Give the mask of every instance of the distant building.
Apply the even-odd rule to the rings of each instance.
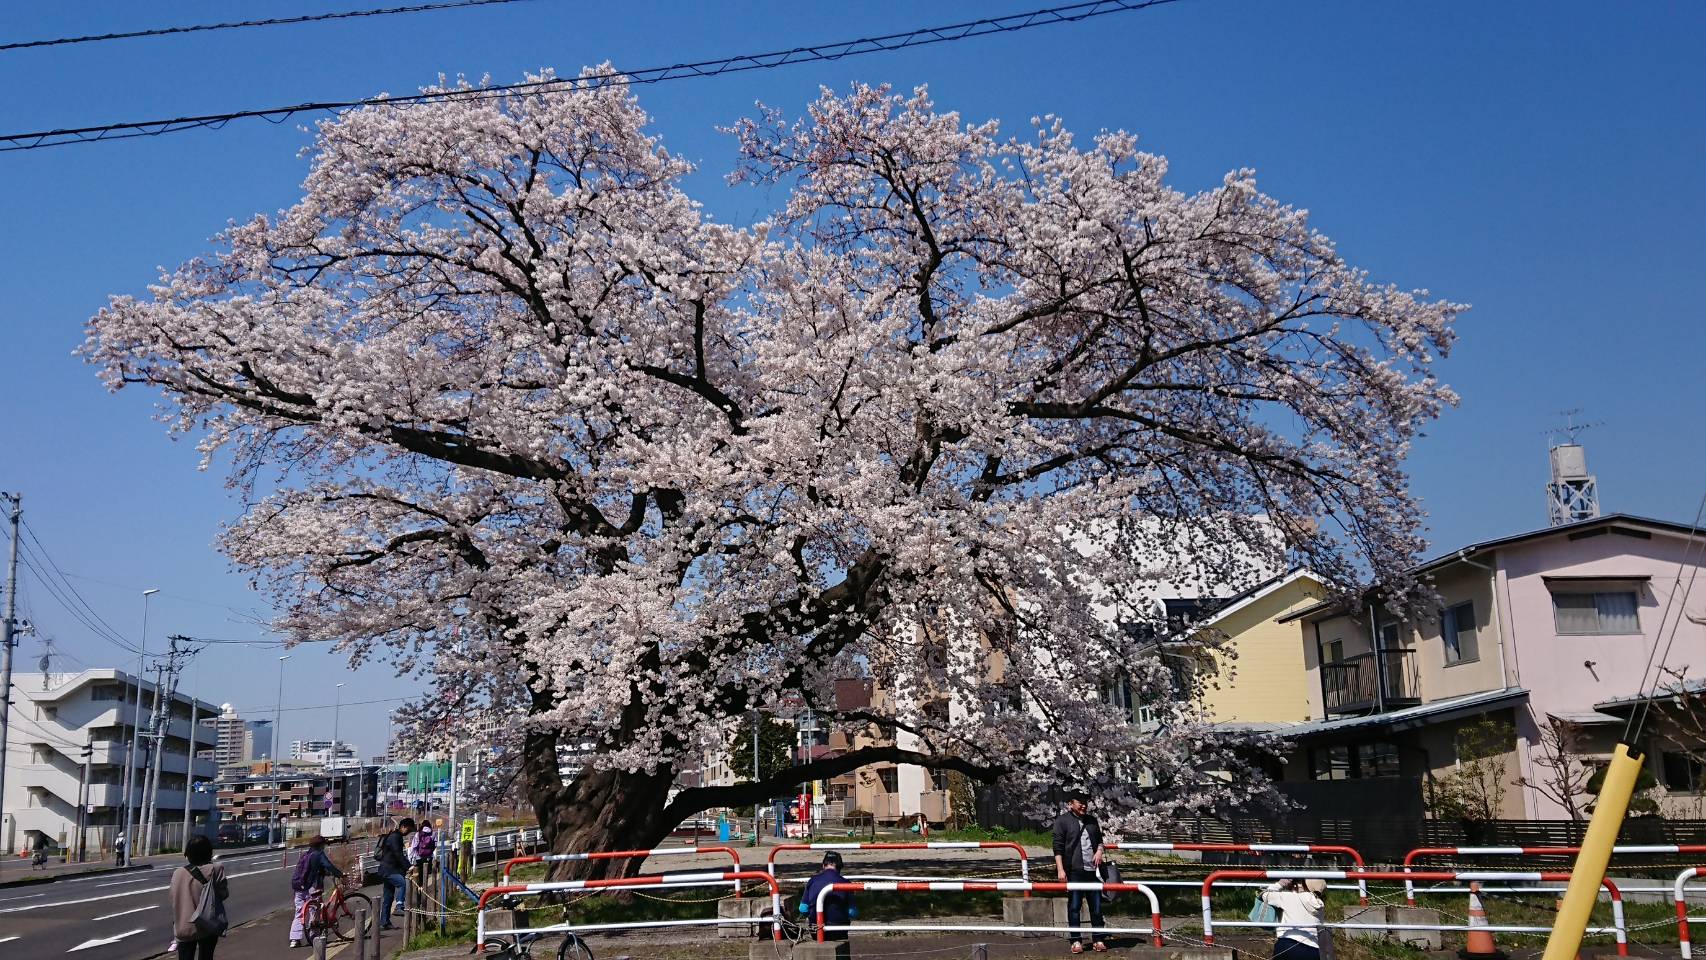
[[[253,720],[244,722],[244,747],[243,760],[247,762],[273,758],[274,729],[272,720]]]
[[[221,776],[217,784],[217,807],[221,821],[264,824],[276,817],[281,820],[333,816],[366,816],[374,813],[381,778],[374,769],[336,772],[282,769],[276,774]]]
[[[85,748],[89,749],[89,779],[86,798],[89,848],[95,850],[113,841],[124,819],[123,779],[127,759],[136,769],[132,801],[140,814],[144,766],[152,755],[145,747],[129,755],[136,698],[134,677],[117,669],[89,669],[73,674],[13,674],[14,693],[9,716],[10,741],[6,758],[4,820],[0,824],[0,853],[12,853],[44,839],[53,844],[75,845]],[[216,716],[217,707],[179,694],[171,700],[165,731],[156,821],[173,829],[183,821],[187,793],[192,813],[192,827],[204,823],[213,805],[210,794],[186,791],[186,774],[192,770],[188,756],[192,705],[200,712]],[[198,728],[193,774],[200,781],[211,781],[218,772],[214,760],[205,756],[208,735]],[[141,710],[145,725],[154,705],[155,684],[143,681]]]
[[[271,720],[247,721],[242,719],[232,704],[222,704],[220,714],[203,720],[214,745],[214,758],[221,770],[233,770],[262,759],[271,759]]]
[[[330,770],[354,769],[360,766],[357,747],[345,741],[319,740],[296,740],[291,743],[290,755],[291,759],[305,763],[318,765]]]

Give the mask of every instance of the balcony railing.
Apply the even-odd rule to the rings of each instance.
[[[1322,664],[1325,707],[1328,714],[1368,711],[1378,706],[1388,709],[1419,704],[1420,696],[1415,649],[1392,648],[1381,650],[1378,658],[1373,651]]]

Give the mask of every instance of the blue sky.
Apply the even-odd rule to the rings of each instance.
[[[930,86],[939,105],[1021,132],[1031,115],[1055,112],[1080,133],[1124,127],[1170,159],[1173,182],[1186,190],[1212,185],[1228,168],[1256,167],[1263,190],[1312,212],[1315,224],[1377,278],[1474,304],[1443,374],[1464,400],[1416,446],[1411,467],[1439,547],[1544,525],[1545,431],[1573,406],[1603,425],[1584,435],[1606,508],[1687,521],[1706,481],[1699,417],[1705,395],[1700,307],[1706,204],[1697,169],[1706,151],[1706,7],[1698,4],[1274,2],[1189,0],[1149,11],[896,53],[643,88],[639,93],[669,148],[701,165],[692,187],[715,218],[746,224],[780,198],[723,186],[733,144],[714,129],[747,114],[758,99],[796,112],[824,84],[843,88],[854,80]],[[132,639],[141,631],[141,588],[154,586],[149,642],[157,650],[165,633],[256,638],[247,616],[260,602],[209,544],[237,509],[217,475],[197,473],[193,446],[167,439],[144,392],[109,396],[72,353],[85,320],[110,294],[139,292],[157,271],[198,253],[225,222],[290,204],[304,173],[302,120],[276,126],[257,121],[175,136],[0,155],[0,489],[24,491],[28,522],[91,606]],[[542,66],[568,72],[604,60],[630,68],[795,46],[1030,9],[1039,2],[607,4],[541,0],[474,10],[0,53],[0,133],[410,91],[443,73],[508,82]],[[364,7],[359,0],[10,4],[0,10],[0,38],[13,40]],[[286,672],[286,707],[345,702],[401,698],[411,686],[373,666],[354,672],[320,650],[298,649]],[[199,695],[270,716],[278,680],[276,649],[230,646],[210,650],[189,680]],[[121,654],[70,618],[32,578],[21,593],[35,622],[73,657],[108,666]],[[370,753],[380,747],[389,701],[344,707],[340,732]],[[330,735],[331,709],[286,712],[284,738]],[[20,667],[32,667],[39,643],[25,640]]]

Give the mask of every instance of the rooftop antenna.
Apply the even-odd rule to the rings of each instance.
[[[43,675],[42,680],[42,689],[46,690],[50,688],[52,680],[52,663],[57,654],[54,648],[54,640],[50,637],[43,637],[43,649],[38,661],[39,672]]]
[[[1576,417],[1582,412],[1578,409],[1559,411],[1565,424],[1546,431],[1549,440],[1550,480],[1546,487],[1549,525],[1556,526],[1594,519],[1601,515],[1596,478],[1586,467],[1585,448],[1577,441],[1583,431],[1602,425],[1598,423],[1576,423]]]

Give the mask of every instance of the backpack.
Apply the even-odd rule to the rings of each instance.
[[[291,878],[290,885],[293,892],[306,892],[313,886],[309,881],[309,874],[314,858],[314,851],[310,850],[300,858]]]
[[[189,874],[203,886],[193,918],[195,928],[202,938],[209,938],[223,935],[229,925],[224,903],[224,897],[218,888],[220,884],[212,883],[196,868],[189,868]]]

